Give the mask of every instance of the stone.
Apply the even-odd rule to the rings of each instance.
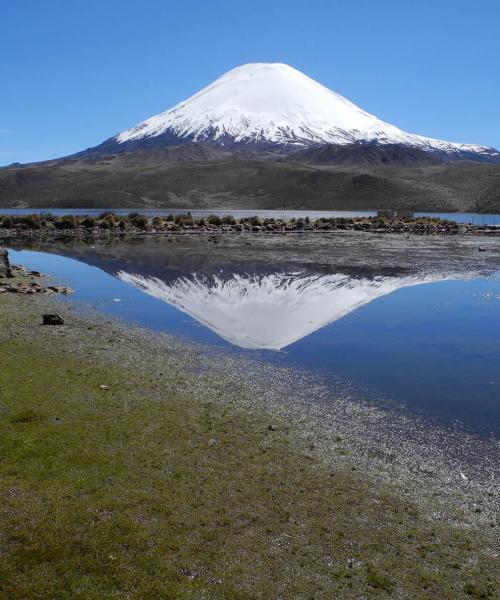
[[[0,248],[0,277],[13,277],[12,269],[11,269],[8,256],[8,253],[6,249]]]
[[[47,289],[58,294],[63,294],[68,295],[66,294],[70,294],[74,291],[71,288],[63,286],[48,286]]]
[[[8,291],[12,293],[23,294],[33,294],[34,290],[29,285],[23,284],[17,284],[13,285],[9,285],[7,288]]]
[[[41,317],[43,317],[43,325],[64,325],[64,320],[59,315],[55,314],[45,314]]]

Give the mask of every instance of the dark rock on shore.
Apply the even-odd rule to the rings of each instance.
[[[8,277],[12,277],[13,276],[9,261],[8,254],[7,250],[0,248],[0,278]]]
[[[50,325],[57,326],[64,325],[64,321],[62,317],[56,314],[44,314],[43,316],[42,314],[43,321],[43,325]]]
[[[45,286],[34,279],[44,277],[40,272],[28,270],[22,266],[11,266],[10,264],[7,250],[0,248],[0,279],[5,279],[9,278],[15,280],[10,282],[5,281],[0,284],[0,294],[8,292],[15,294],[29,295],[38,294],[70,294],[73,290],[68,287],[55,285]]]
[[[54,294],[52,293],[68,295],[74,291],[71,288],[62,286],[45,286],[33,281],[28,282],[17,282],[9,284],[4,284],[0,286],[0,293],[8,292],[16,294],[30,295],[37,294]]]

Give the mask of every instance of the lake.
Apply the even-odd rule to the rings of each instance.
[[[110,314],[155,330],[167,332],[233,353],[248,355],[259,361],[301,369],[333,385],[346,387],[359,401],[388,405],[438,424],[500,439],[500,251],[495,240],[484,240],[485,252],[478,254],[474,239],[405,239],[401,236],[342,235],[327,240],[293,239],[258,239],[254,236],[230,236],[219,241],[208,236],[101,242],[35,243],[30,247],[17,245],[11,251],[11,261],[50,274],[76,291],[66,302],[80,301]]]

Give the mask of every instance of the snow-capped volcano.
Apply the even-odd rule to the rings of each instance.
[[[441,141],[408,133],[366,112],[345,98],[286,64],[276,63],[256,63],[241,66],[231,70],[191,97],[166,111],[148,119],[104,142],[103,147],[139,147],[143,145],[170,145],[194,142],[231,146],[237,144],[262,147],[301,148],[318,145],[363,143],[380,144],[401,144],[447,154],[497,154],[492,148]]]
[[[242,348],[280,350],[372,301],[401,288],[451,278],[437,275],[396,277],[354,278],[346,274],[314,275],[300,273],[276,273],[263,275],[245,276],[235,274],[227,280],[217,276],[199,276],[181,277],[172,282],[166,282],[161,279],[120,271],[116,274],[120,280],[132,285],[188,314],[227,341]]]

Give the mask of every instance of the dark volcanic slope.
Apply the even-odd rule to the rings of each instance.
[[[177,208],[220,208],[366,209],[405,207],[421,210],[478,210],[500,212],[500,165],[461,163],[424,164],[417,166],[398,164],[387,166],[369,161],[365,164],[319,165],[292,162],[274,157],[228,152],[207,146],[189,145],[175,148],[136,151],[132,153],[97,157],[76,157],[24,166],[13,166],[0,169],[0,207],[154,207]]]
[[[444,161],[437,154],[433,154],[420,148],[396,144],[377,145],[373,144],[358,144],[336,145],[329,145],[310,148],[297,152],[290,156],[290,160],[309,164],[326,165],[380,165],[413,166],[439,164]]]

